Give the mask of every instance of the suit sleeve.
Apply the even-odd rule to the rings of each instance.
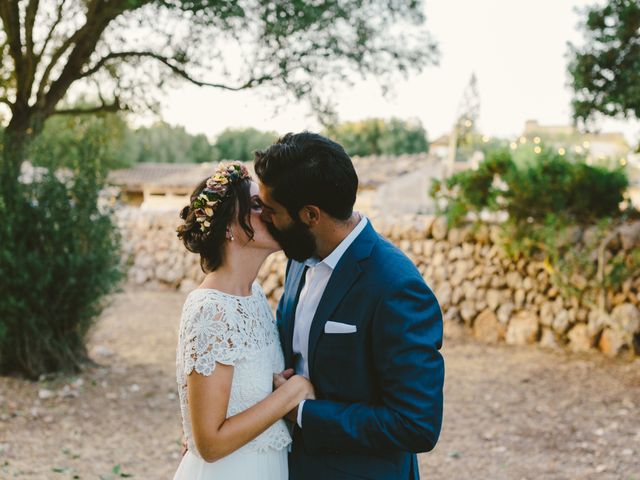
[[[371,351],[380,397],[376,404],[356,403],[344,403],[327,400],[309,400],[305,402],[302,418],[302,433],[306,450],[310,453],[370,453],[376,451],[398,450],[417,453],[433,450],[441,430],[443,407],[444,362],[439,350],[442,344],[442,314],[435,296],[421,279],[413,277],[380,301],[373,318]]]

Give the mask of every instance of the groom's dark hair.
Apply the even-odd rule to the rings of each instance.
[[[314,205],[338,220],[347,220],[352,214],[358,186],[358,178],[350,158],[341,145],[321,135],[304,131],[296,134],[287,133],[264,151],[256,151],[254,165],[255,171],[261,182],[269,188],[274,199],[285,207],[291,216],[297,220],[299,210],[306,205]]]

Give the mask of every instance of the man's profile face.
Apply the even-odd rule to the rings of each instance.
[[[266,224],[269,231],[274,238],[280,245],[286,256],[300,262],[302,262],[314,255],[316,251],[316,241],[308,226],[298,218],[293,218],[282,204],[274,200],[268,187],[261,183],[259,185],[259,197],[263,207],[261,217]]]

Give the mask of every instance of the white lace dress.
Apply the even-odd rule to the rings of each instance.
[[[287,458],[287,447],[292,441],[284,420],[280,420],[249,443],[227,456],[213,463],[206,462],[199,454],[194,443],[188,405],[187,390],[187,376],[194,371],[206,376],[213,372],[216,363],[235,366],[227,414],[227,418],[246,410],[272,393],[272,373],[282,371],[284,363],[275,321],[266,298],[260,286],[254,282],[251,296],[245,297],[229,295],[213,289],[196,289],[189,294],[184,304],[180,326],[177,353],[177,378],[184,433],[188,444],[188,452],[182,459],[173,480],[216,480],[220,479],[265,480],[284,480],[288,479]]]

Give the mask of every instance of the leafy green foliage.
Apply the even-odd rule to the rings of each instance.
[[[355,156],[378,155],[394,155],[418,153],[428,151],[428,143],[425,130],[419,122],[406,121],[395,118],[388,120],[373,118],[355,122],[345,122],[328,127],[324,133],[342,145],[349,154]]]
[[[0,181],[7,190],[18,175],[28,142],[40,134],[47,119],[53,115],[157,109],[163,92],[180,82],[232,91],[263,87],[272,98],[280,97],[282,103],[302,99],[323,118],[331,117],[335,87],[349,83],[355,75],[374,76],[386,90],[401,74],[420,71],[437,60],[438,48],[425,27],[424,4],[414,0],[330,0],[319,2],[296,0],[277,1],[181,0],[46,1],[15,0],[0,9],[0,104],[10,113],[7,128],[12,140],[1,159]],[[89,92],[92,102],[82,107],[66,108],[62,104],[73,103],[78,92]]]
[[[129,155],[133,163],[148,162],[171,163],[197,163],[210,162],[216,160],[215,150],[203,134],[193,135],[186,132],[183,126],[172,126],[164,122],[160,122],[148,127],[142,127],[130,133],[131,140],[129,143],[131,147]]]
[[[87,359],[85,343],[87,333],[104,305],[105,295],[111,292],[121,277],[118,233],[107,208],[101,203],[99,195],[103,182],[105,146],[109,132],[87,127],[82,136],[67,144],[75,152],[67,157],[70,163],[63,169],[41,168],[28,183],[21,183],[11,192],[0,192],[0,289],[0,373],[17,372],[33,379],[44,373],[60,371],[77,371]],[[33,156],[41,160],[41,164],[54,165],[54,160],[45,160],[45,142],[34,146]]]
[[[229,128],[220,133],[217,138],[214,146],[216,154],[216,158],[220,160],[234,160],[249,161],[254,159],[254,151],[266,148],[278,138],[277,132],[265,132],[252,128],[241,128],[235,129]]]
[[[480,224],[483,213],[492,216],[506,214],[506,219],[499,224],[503,247],[508,256],[514,259],[524,258],[544,261],[556,287],[568,295],[580,296],[585,303],[596,304],[605,289],[618,287],[627,279],[640,272],[640,253],[627,254],[621,250],[612,258],[606,258],[602,251],[611,240],[611,232],[629,217],[638,214],[631,210],[624,211],[620,208],[628,182],[625,171],[619,168],[611,170],[604,167],[587,165],[579,158],[570,159],[542,147],[538,155],[532,150],[522,150],[517,159],[507,147],[486,150],[486,158],[476,170],[465,170],[440,181],[433,181],[430,194],[451,225],[457,225],[471,219]]]
[[[99,167],[102,172],[112,169],[125,167],[130,165],[136,160],[135,155],[137,148],[132,133],[124,119],[119,114],[111,113],[94,115],[54,116],[48,119],[41,134],[35,139],[31,149],[30,159],[34,164],[54,169],[61,168],[72,168],[79,163],[81,158],[87,154],[83,150],[87,147],[81,142],[86,138],[92,138],[94,143],[90,148],[95,149],[100,163]]]
[[[466,218],[468,214],[479,215],[482,211],[493,212],[506,211],[510,222],[517,224],[541,223],[551,214],[557,214],[572,223],[586,224],[604,217],[617,217],[621,215],[619,207],[628,184],[627,177],[623,169],[609,170],[600,166],[592,166],[580,161],[574,161],[545,148],[525,161],[515,162],[509,149],[490,150],[477,170],[466,170],[453,175],[442,182],[437,181],[432,185],[431,194],[440,204],[446,204],[443,211],[454,224]]]
[[[585,9],[582,29],[585,37],[583,46],[570,45],[570,56],[569,71],[574,92],[573,106],[574,116],[577,120],[586,121],[598,112],[607,116],[634,116],[640,119],[640,3],[636,0],[610,0],[603,4],[598,3]]]

